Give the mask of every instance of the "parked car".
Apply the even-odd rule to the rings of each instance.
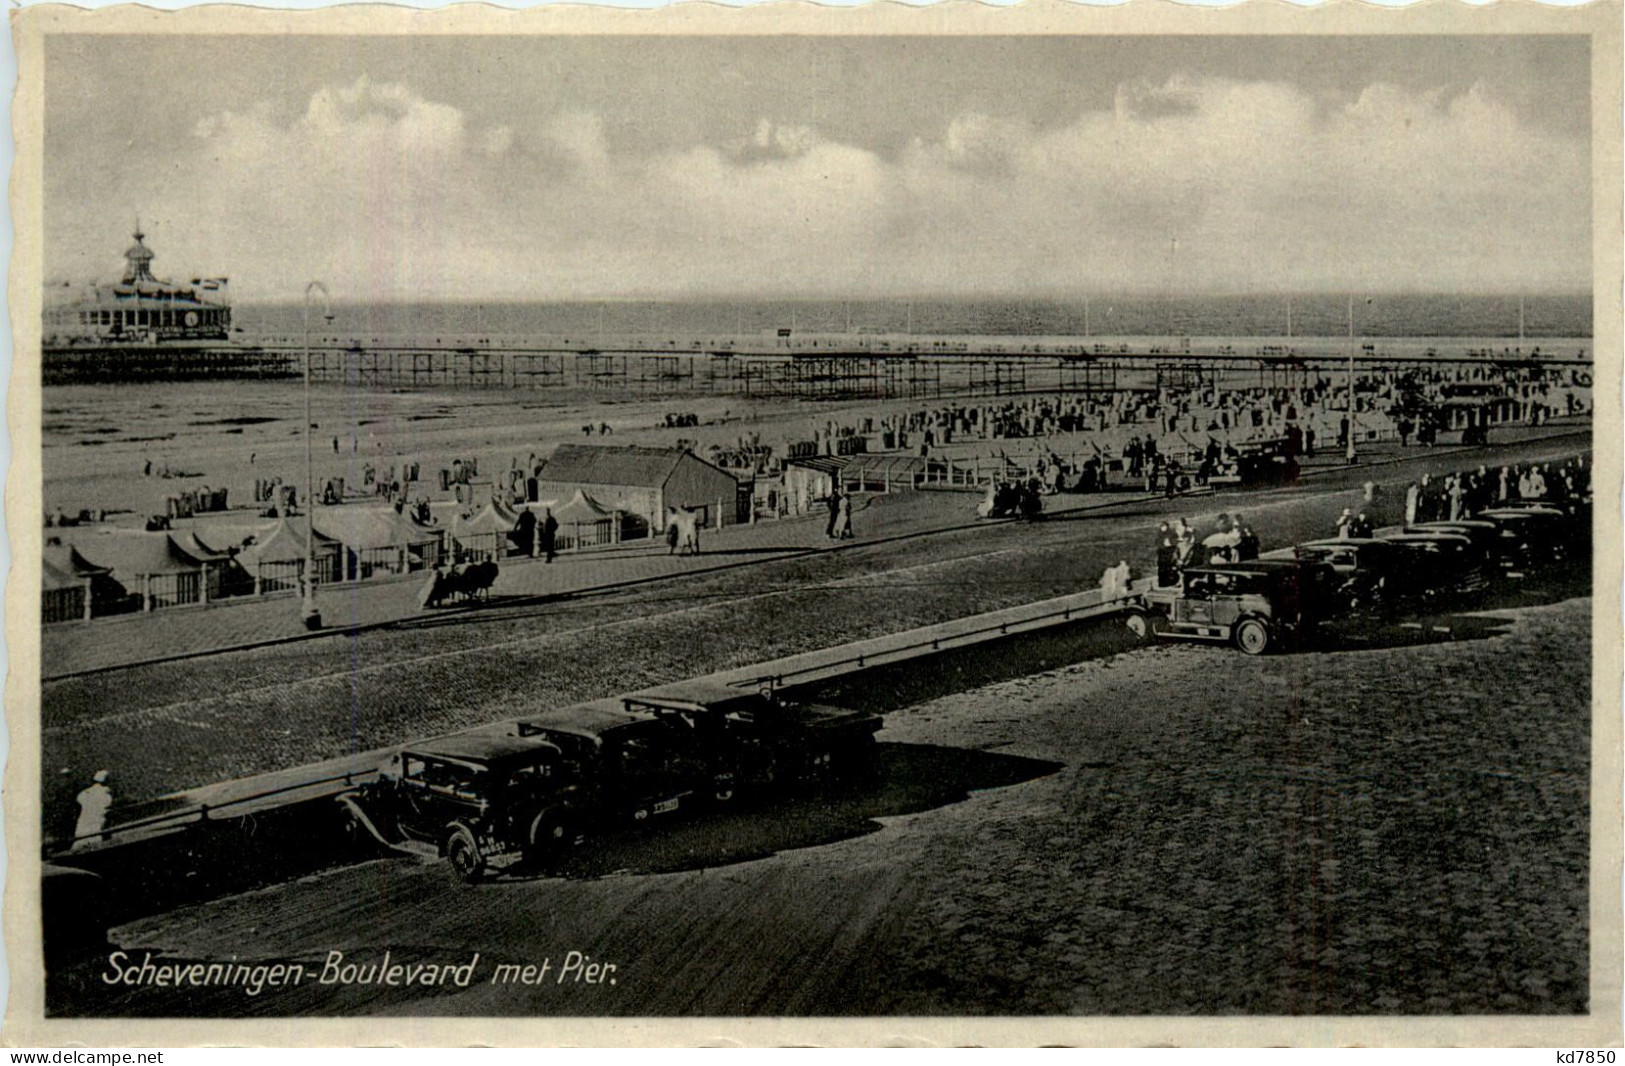
[[[1301,642],[1333,606],[1338,577],[1328,564],[1307,560],[1262,559],[1247,562],[1188,568],[1182,574],[1180,585],[1150,590],[1127,612],[1126,623],[1135,636],[1215,642],[1234,642],[1245,654],[1260,655],[1277,646]]]
[[[83,869],[47,862],[41,868],[40,894],[44,960],[48,969],[73,963],[103,953],[108,943],[108,931],[112,922],[113,898],[101,876]]]
[[[1406,529],[1380,533],[1380,539],[1414,553],[1415,563],[1411,570],[1415,577],[1409,594],[1431,600],[1475,593],[1487,587],[1486,564],[1488,558],[1467,534],[1438,530]]]
[[[659,716],[675,716],[690,724],[709,749],[723,753],[742,784],[765,785],[776,782],[815,781],[848,771],[860,771],[872,763],[876,735],[884,723],[878,715],[841,708],[791,701],[773,692],[744,690],[711,681],[693,680],[664,686],[622,698],[623,705],[629,713]]]
[[[396,751],[380,769],[378,779],[338,796],[354,833],[362,831],[389,847],[407,850],[429,849],[448,860],[456,876],[467,883],[477,880],[489,867],[507,865],[562,840],[572,828],[556,818],[580,782],[558,746],[539,740],[491,732],[473,732],[443,737]]]
[[[607,700],[522,719],[510,727],[520,738],[545,741],[559,748],[579,781],[578,792],[571,798],[569,822],[585,833],[636,823],[699,806],[727,803],[734,798],[738,771],[733,751],[711,748],[694,724],[674,715],[634,714]]]
[[[1499,561],[1501,549],[1499,530],[1494,522],[1476,519],[1437,520],[1417,523],[1405,526],[1401,532],[1426,534],[1441,533],[1467,537],[1475,549],[1488,560]]]
[[[1295,558],[1325,564],[1337,575],[1330,592],[1333,608],[1357,612],[1387,610],[1408,601],[1419,580],[1416,564],[1417,556],[1388,541],[1371,538],[1350,538],[1313,541],[1298,545],[1292,551]]]
[[[1498,528],[1503,552],[1522,566],[1541,566],[1564,556],[1570,547],[1571,517],[1561,508],[1524,502],[1514,506],[1491,508],[1481,512],[1475,517],[1494,523]]]

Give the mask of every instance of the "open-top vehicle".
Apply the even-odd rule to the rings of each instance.
[[[872,762],[876,734],[884,723],[878,715],[836,707],[790,701],[771,691],[744,690],[704,679],[674,683],[622,698],[628,713],[656,716],[674,716],[688,723],[709,749],[725,754],[743,784],[764,785],[776,782],[817,781],[839,773],[862,769]]]
[[[1149,590],[1126,614],[1126,624],[1136,636],[1215,642],[1233,642],[1246,654],[1259,655],[1278,646],[1301,642],[1334,605],[1339,576],[1325,563],[1307,560],[1262,559],[1245,562],[1189,568],[1184,571],[1179,585]]]

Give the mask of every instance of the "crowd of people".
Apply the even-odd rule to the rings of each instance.
[[[1466,519],[1496,506],[1522,501],[1542,501],[1561,505],[1590,494],[1590,466],[1582,456],[1559,463],[1506,465],[1493,472],[1483,464],[1473,470],[1450,473],[1437,480],[1428,473],[1407,486],[1404,495],[1404,520],[1406,524]]]
[[[1157,583],[1160,588],[1178,584],[1183,571],[1190,566],[1250,561],[1259,557],[1260,540],[1252,528],[1241,516],[1222,513],[1217,518],[1213,532],[1203,536],[1182,517],[1159,524],[1155,540]]]
[[[1229,449],[1256,439],[1280,440],[1294,434],[1301,453],[1312,456],[1317,445],[1346,444],[1349,431],[1349,382],[1340,374],[1298,369],[1285,384],[1220,384],[1208,379],[1148,388],[1027,396],[997,400],[965,400],[875,416],[866,414],[845,422],[829,419],[810,427],[815,454],[841,455],[840,441],[856,437],[872,439],[880,451],[905,450],[928,456],[945,444],[1039,438],[1063,434],[1090,434],[1106,459],[1122,461],[1136,478],[1159,454],[1174,450],[1156,440],[1174,438],[1175,448],[1200,453],[1212,445]],[[1454,364],[1445,367],[1362,369],[1353,380],[1354,420],[1361,433],[1428,443],[1442,429],[1445,404],[1464,397],[1511,401],[1505,418],[1538,426],[1553,417],[1586,414],[1590,405],[1590,376],[1583,371]],[[1198,453],[1173,458],[1192,467],[1201,460]]]

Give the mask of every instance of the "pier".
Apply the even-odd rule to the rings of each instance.
[[[1423,339],[1248,338],[1244,339],[1020,337],[1016,336],[809,334],[670,339],[647,336],[585,339],[476,337],[400,338],[311,337],[308,348],[312,381],[358,388],[527,390],[606,389],[642,395],[707,394],[818,400],[929,399],[945,396],[998,396],[1040,392],[1103,394],[1121,390],[1212,385],[1222,388],[1298,387],[1309,374],[1344,370],[1351,361],[1366,371],[1468,365],[1509,369],[1590,369],[1591,340]],[[307,349],[304,337],[256,336],[251,343],[46,348],[43,379],[47,385],[212,378],[281,378],[301,374]]]

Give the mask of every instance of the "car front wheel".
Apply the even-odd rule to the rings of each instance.
[[[1271,646],[1271,633],[1264,623],[1256,619],[1247,619],[1239,624],[1235,633],[1235,641],[1239,649],[1246,654],[1253,656],[1263,655]]]
[[[474,836],[466,827],[458,826],[449,835],[446,845],[446,854],[453,873],[459,881],[468,884],[476,883],[483,873],[485,864]]]

